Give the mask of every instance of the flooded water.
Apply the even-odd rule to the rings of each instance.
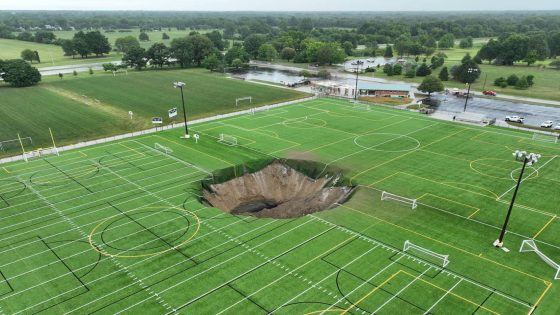
[[[269,69],[264,69],[261,68],[257,69],[252,69],[245,71],[241,72],[229,73],[233,76],[243,78],[247,80],[254,80],[265,81],[273,83],[277,83],[286,85],[295,83],[304,79],[304,77],[299,75],[293,72]]]
[[[350,60],[344,63],[343,65],[345,70],[349,71],[353,71],[355,70],[357,66],[356,62],[362,62],[361,66],[360,64],[360,69],[365,69],[369,67],[377,67],[378,65],[381,67],[388,63],[395,63],[397,59],[393,58],[375,57],[369,57],[371,58],[366,58]]]

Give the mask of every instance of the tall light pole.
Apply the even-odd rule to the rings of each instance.
[[[184,96],[183,91],[183,87],[187,85],[183,82],[174,82],[174,88],[179,88],[181,92],[181,96],[182,102],[183,113],[185,125],[185,134],[183,138],[187,139],[190,138],[189,132],[188,131],[187,118],[186,114]]]
[[[479,72],[479,69],[475,68],[470,68],[468,69],[469,79],[468,86],[468,90],[466,98],[463,112],[466,112],[468,101],[470,94],[471,86],[474,80],[470,80],[470,74],[471,74]]]
[[[355,87],[354,100],[357,100],[358,94],[358,89],[359,73],[360,65],[364,64],[363,63],[360,59],[359,61],[358,59],[356,69],[356,74]]]
[[[516,150],[513,154],[516,160],[523,160],[523,164],[513,195],[502,229],[498,239],[493,243],[494,246],[499,248],[503,247],[504,241],[503,241],[511,214],[515,201],[520,185],[523,180],[523,176],[527,165],[531,166],[536,163],[541,156],[540,154],[531,153],[527,154],[528,152]]]

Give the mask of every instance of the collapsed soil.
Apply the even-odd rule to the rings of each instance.
[[[337,178],[326,176],[317,179],[313,179],[276,160],[258,172],[249,173],[220,184],[211,185],[209,190],[203,190],[203,197],[209,204],[228,213],[280,219],[299,217],[316,212],[332,208],[346,201],[354,188],[345,186],[341,187],[333,186]]]

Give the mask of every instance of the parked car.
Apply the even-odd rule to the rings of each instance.
[[[555,125],[553,129],[556,130],[560,130],[560,125],[556,125],[556,127]]]
[[[548,120],[550,121],[546,121],[542,123],[541,122],[541,127],[544,128],[552,128],[553,126],[553,121],[552,121]]]
[[[489,96],[497,96],[497,93],[495,91],[487,90],[482,92],[484,93],[482,94]]]
[[[506,116],[505,121],[512,122],[520,123],[522,124],[524,122],[524,118],[523,118],[519,116]]]

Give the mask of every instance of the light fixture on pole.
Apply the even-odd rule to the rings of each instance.
[[[520,185],[523,180],[523,176],[527,165],[531,166],[538,162],[541,156],[540,154],[532,153],[528,153],[525,151],[521,151],[517,150],[512,154],[517,161],[522,160],[523,164],[512,198],[505,220],[499,237],[493,244],[495,247],[502,248],[505,241],[503,241],[511,214],[515,201]]]
[[[470,80],[472,79],[470,78],[472,74],[480,72],[478,68],[469,68],[467,71],[469,75],[468,76],[468,80],[469,82],[467,83],[468,87],[468,91],[466,97],[464,108],[463,112],[466,112],[468,101],[470,94],[471,86],[474,80]]]
[[[185,106],[184,96],[183,91],[183,87],[185,87],[187,85],[183,82],[174,82],[174,88],[179,88],[181,92],[181,96],[182,102],[183,112],[185,127],[185,134],[183,138],[187,139],[191,137],[190,136],[188,130],[187,120]]]
[[[358,94],[358,87],[359,75],[360,65],[362,65],[364,61],[358,60],[356,64],[356,76],[355,87],[354,96],[354,100],[357,100]]]

